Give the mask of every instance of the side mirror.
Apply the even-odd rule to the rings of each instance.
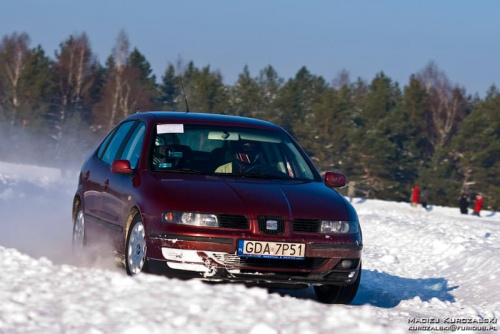
[[[345,186],[347,182],[346,177],[344,174],[333,172],[326,172],[324,176],[324,180],[325,184],[329,187],[343,187]]]
[[[132,169],[130,165],[130,161],[126,160],[114,160],[111,166],[111,171],[112,173],[125,174],[130,174],[132,171]]]

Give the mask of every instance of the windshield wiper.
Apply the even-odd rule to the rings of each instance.
[[[161,171],[164,172],[183,173],[192,174],[207,175],[211,175],[199,170],[196,170],[188,168],[178,168],[174,169],[162,169],[157,171]]]
[[[288,177],[282,177],[277,175],[273,175],[267,174],[260,172],[252,172],[248,173],[242,172],[244,173],[216,173],[212,175],[221,176],[237,177],[246,178],[254,178],[267,179],[288,180],[292,180]]]
[[[240,175],[241,177],[250,178],[254,178],[271,179],[286,180],[290,180],[290,178],[288,177],[283,177],[276,175],[272,175],[264,173],[255,172],[252,172],[248,173],[244,173]]]

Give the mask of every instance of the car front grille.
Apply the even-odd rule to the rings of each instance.
[[[303,219],[295,219],[293,223],[293,231],[296,232],[317,233],[320,231],[321,222],[319,220]]]
[[[329,259],[321,258],[306,258],[302,260],[271,259],[267,258],[250,258],[240,257],[236,255],[228,254],[214,254],[213,256],[222,264],[231,267],[255,267],[278,268],[303,269],[314,269],[319,267],[325,263]]]
[[[245,216],[237,215],[220,214],[218,217],[219,227],[223,228],[242,229],[249,229],[249,224],[248,220]]]
[[[283,234],[284,232],[285,226],[285,222],[283,217],[277,216],[258,216],[259,231],[264,234],[275,235]],[[268,226],[268,221],[276,221],[277,223],[276,228],[274,229],[269,229]]]

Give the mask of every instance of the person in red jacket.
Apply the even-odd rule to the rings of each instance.
[[[411,201],[412,206],[416,207],[420,201],[419,198],[419,190],[420,190],[418,185],[415,185],[412,190]]]
[[[478,194],[476,197],[475,203],[474,206],[473,215],[480,216],[480,212],[483,204],[483,199],[481,194]]]

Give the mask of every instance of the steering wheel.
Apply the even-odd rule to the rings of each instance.
[[[243,170],[242,175],[247,174],[252,171],[257,171],[255,170],[263,169],[261,170],[267,169],[267,166],[263,164],[255,164]]]

